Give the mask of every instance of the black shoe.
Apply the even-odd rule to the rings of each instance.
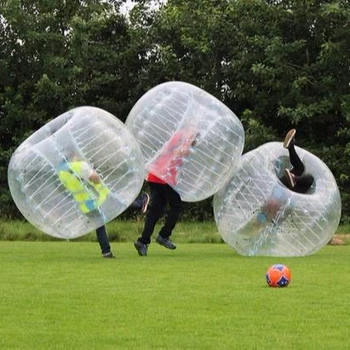
[[[115,258],[115,257],[112,252],[108,252],[108,253],[103,254],[103,258]]]
[[[174,250],[176,249],[176,245],[174,245],[170,238],[165,238],[159,235],[156,239],[156,242],[161,245],[168,249]]]
[[[141,256],[147,256],[148,245],[147,247],[147,245],[142,243],[138,241],[136,241],[135,243],[134,241],[134,246],[137,251],[140,257]]]

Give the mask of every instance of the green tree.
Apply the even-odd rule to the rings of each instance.
[[[181,80],[199,86],[223,101],[243,122],[246,133],[246,151],[272,140],[281,139],[289,128],[296,127],[301,145],[319,156],[335,174],[343,197],[343,220],[350,218],[350,166],[348,160],[350,152],[350,70],[350,4],[344,0],[204,0],[198,1],[176,0],[161,1],[139,0],[127,18],[119,12],[123,1],[75,0],[62,2],[58,0],[0,0],[0,167],[1,203],[5,196],[10,204],[7,188],[6,169],[11,153],[18,144],[50,119],[77,105],[93,105],[107,110],[123,120],[139,97],[155,85],[170,80]],[[196,206],[193,213],[200,212]]]
[[[302,141],[302,146],[310,150],[326,162],[335,175],[344,198],[349,199],[349,168],[347,159],[349,146],[349,69],[350,7],[347,1],[277,1],[247,0],[223,1],[208,0],[198,1],[170,0],[147,21],[147,43],[148,49],[147,68],[144,72],[145,80],[152,82],[152,86],[164,81],[173,80],[187,81],[201,87],[218,97],[242,119],[246,132],[246,151],[256,147],[265,142],[282,138],[290,127],[298,128],[298,139]],[[345,203],[346,212],[349,216],[349,208]]]
[[[133,54],[128,45],[129,40],[128,27],[125,18],[118,12],[121,1],[102,2],[97,0],[63,2],[58,0],[47,1],[41,0],[28,1],[20,0],[1,1],[0,61],[1,80],[0,84],[1,150],[1,189],[5,188],[2,198],[6,198],[2,213],[8,215],[15,211],[8,193],[6,171],[10,156],[14,150],[29,134],[43,126],[46,122],[73,107],[81,105],[94,105],[105,109],[124,119],[129,108],[128,96],[130,80],[128,76],[128,70]]]

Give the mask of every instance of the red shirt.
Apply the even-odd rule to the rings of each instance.
[[[166,184],[166,182],[161,179],[157,177],[153,174],[152,173],[148,173],[147,178],[146,176],[146,181],[155,183]]]
[[[163,184],[168,184],[174,187],[177,183],[177,176],[179,167],[182,165],[182,157],[175,154],[175,150],[180,148],[184,151],[188,150],[191,146],[191,144],[187,142],[190,135],[193,135],[193,131],[187,131],[185,130],[174,134],[161,150],[161,154],[151,163],[149,169],[149,173],[145,179],[149,182],[153,182]]]

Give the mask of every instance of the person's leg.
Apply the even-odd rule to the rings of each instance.
[[[160,229],[159,235],[165,238],[166,238],[170,237],[180,215],[182,206],[182,201],[180,195],[173,189],[169,186],[167,184],[167,189],[166,189],[168,201],[169,203],[169,210],[168,210],[164,226]]]
[[[296,183],[293,189],[295,192],[302,193],[306,193],[310,189],[314,182],[314,177],[310,174],[304,174],[301,176],[295,176],[295,181]]]
[[[310,174],[303,174],[302,176],[294,175],[289,169],[285,169],[284,177],[283,175],[280,179],[280,180],[283,184],[291,190],[298,193],[305,193],[309,191],[314,182],[314,177]]]
[[[291,190],[293,190],[294,187],[296,183],[295,175],[293,174],[292,173],[289,169],[285,169],[284,172],[283,176],[280,179],[280,180],[285,186]]]
[[[176,245],[170,240],[170,237],[179,217],[181,211],[182,203],[180,195],[174,190],[169,186],[166,187],[167,196],[169,204],[169,210],[168,210],[164,226],[162,227],[156,240],[157,243],[165,247],[165,248],[173,250],[176,249]]]
[[[97,238],[100,246],[103,257],[114,257],[111,251],[111,248],[109,243],[109,239],[106,231],[106,227],[104,226],[102,226],[98,228],[97,227],[96,232]]]
[[[290,146],[288,149],[289,153],[290,161],[293,168],[291,169],[291,173],[295,175],[300,176],[304,173],[305,169],[305,167],[303,163],[297,153],[295,149],[294,143],[290,145]]]
[[[150,244],[152,234],[153,234],[155,226],[159,219],[164,213],[164,209],[167,203],[167,200],[164,193],[164,189],[167,185],[160,184],[156,183],[149,183],[150,188],[151,192],[151,204],[147,214],[143,231],[141,235],[138,239],[139,242],[146,245]]]
[[[139,210],[143,214],[146,212],[150,201],[150,196],[146,193],[141,193],[129,207],[129,209],[134,210]]]
[[[291,129],[286,135],[283,143],[283,147],[287,149],[288,149],[290,161],[293,168],[292,167],[291,173],[298,176],[302,175],[305,169],[304,165],[300,158],[296,152],[295,145],[295,137],[296,131],[295,129]]]
[[[314,181],[314,177],[310,174],[304,174],[305,167],[302,161],[298,155],[295,148],[295,138],[296,130],[292,128],[287,134],[284,141],[283,146],[288,149],[290,160],[292,166],[292,170],[286,169],[285,170],[284,176],[280,179],[282,183],[292,190],[299,193],[306,193],[311,187]]]

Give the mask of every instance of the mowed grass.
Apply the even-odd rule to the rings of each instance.
[[[297,258],[245,257],[238,255],[227,244],[199,244],[179,243],[176,251],[169,251],[154,243],[149,247],[149,257],[139,257],[131,243],[111,243],[117,259],[101,259],[97,242],[42,242],[0,241],[1,266],[0,297],[0,349],[345,349],[349,347],[349,334],[350,246],[327,246],[314,255]],[[265,271],[273,263],[284,263],[292,270],[292,281],[289,287],[282,289],[268,288],[265,281]]]
[[[208,221],[206,222],[179,222],[176,226],[175,233],[177,242],[186,243],[224,243],[218,231],[214,221]],[[55,238],[44,233],[26,221],[20,220],[0,220],[0,240],[11,241],[61,241],[61,239]],[[139,237],[143,229],[144,221],[140,217],[133,221],[116,219],[106,225],[110,241],[123,242],[133,242]],[[88,234],[73,240],[75,241],[96,241],[96,233],[93,231]],[[156,226],[155,232],[158,232],[163,223],[162,219]]]

